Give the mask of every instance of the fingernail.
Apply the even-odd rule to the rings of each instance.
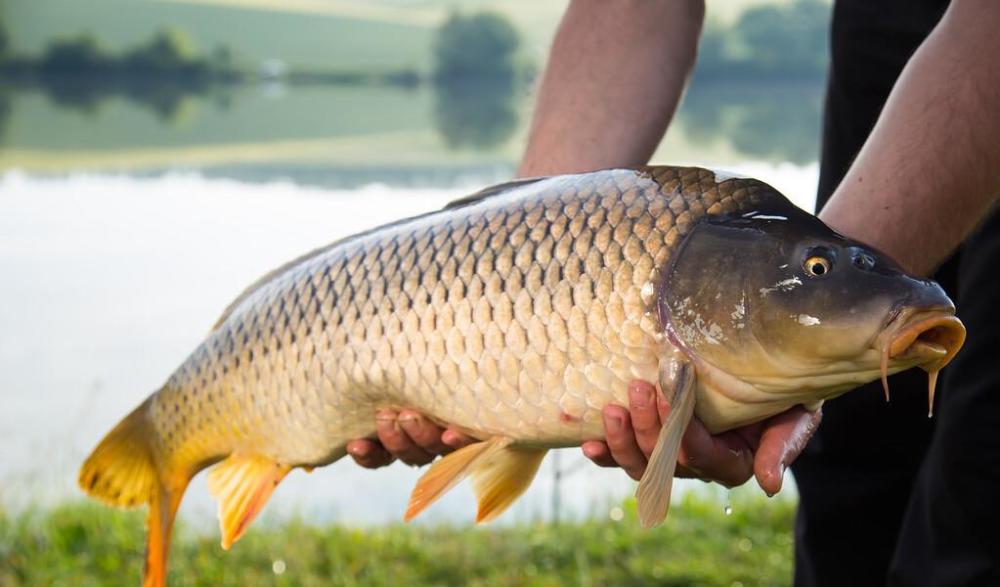
[[[350,445],[346,448],[350,454],[354,456],[363,456],[367,452],[362,446],[358,445]]]
[[[622,419],[618,416],[608,416],[606,425],[609,430],[615,432],[621,431],[623,427],[623,423]]]
[[[630,389],[630,402],[634,407],[645,408],[651,405],[652,395],[649,389],[644,387]]]
[[[393,412],[389,411],[380,411],[376,413],[375,418],[376,422],[388,422],[393,421],[397,419],[397,415]]]
[[[398,421],[405,425],[408,424],[414,423],[418,420],[418,416],[416,414],[404,412],[397,417]]]

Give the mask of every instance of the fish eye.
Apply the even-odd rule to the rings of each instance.
[[[802,266],[807,275],[814,277],[822,277],[828,274],[832,269],[833,265],[832,260],[832,256],[828,250],[821,247],[810,249]]]

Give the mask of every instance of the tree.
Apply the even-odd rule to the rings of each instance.
[[[200,58],[193,42],[189,35],[177,29],[167,28],[159,31],[152,39],[128,52],[124,58],[125,63],[132,69],[147,71],[178,71],[204,68],[204,63]]]
[[[103,51],[94,37],[88,33],[76,37],[53,41],[47,47],[41,61],[41,67],[45,70],[53,72],[74,72],[91,71],[103,68],[108,66],[110,59]]]
[[[788,6],[762,6],[749,9],[744,13],[735,26],[734,31],[746,50],[751,61],[765,69],[782,72],[787,75],[822,72],[826,66],[829,13],[829,6],[818,0],[801,0]]]
[[[3,60],[7,55],[9,47],[9,37],[3,22],[0,20],[0,60]]]
[[[500,78],[513,79],[516,73],[515,57],[520,44],[520,38],[516,30],[507,18],[497,13],[483,12],[468,16],[453,13],[438,31],[434,46],[435,68],[435,77],[439,82],[467,78]]]

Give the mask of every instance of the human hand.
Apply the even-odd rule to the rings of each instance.
[[[809,412],[799,405],[766,420],[716,435],[711,435],[697,418],[693,418],[682,440],[675,476],[712,480],[731,487],[743,484],[753,476],[768,495],[776,494],[781,488],[785,469],[801,452],[821,421],[821,411]],[[651,383],[636,379],[629,386],[629,409],[615,405],[606,406],[603,411],[606,441],[587,441],[581,446],[585,455],[601,467],[622,467],[630,477],[639,481],[644,471],[670,407]]]
[[[452,427],[442,428],[415,411],[405,409],[398,412],[391,410],[381,410],[376,415],[376,427],[377,439],[357,439],[349,442],[346,448],[349,455],[360,465],[367,468],[378,468],[390,464],[397,458],[405,463],[417,466],[429,463],[438,455],[442,455],[477,441]]]
[[[820,422],[821,414],[797,406],[764,421],[712,436],[697,419],[693,419],[682,441],[676,476],[712,480],[727,486],[741,485],[754,475],[763,490],[772,496],[781,489],[784,471],[802,450]],[[635,380],[629,386],[629,409],[615,405],[606,406],[603,411],[606,441],[589,441],[582,444],[583,454],[600,466],[623,468],[633,479],[640,480],[657,439],[662,423],[669,411],[669,405],[647,381]],[[355,439],[347,444],[347,452],[360,465],[371,469],[386,466],[398,458],[407,464],[422,465],[430,462],[438,455],[442,455],[477,441],[454,428],[442,428],[413,410],[382,410],[376,416],[377,439]]]

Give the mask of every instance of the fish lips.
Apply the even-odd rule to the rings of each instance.
[[[928,373],[928,417],[932,417],[938,373],[960,350],[966,338],[966,330],[963,323],[954,314],[954,306],[950,304],[934,308],[904,307],[893,313],[881,337],[880,362],[881,381],[887,402],[890,397],[888,374],[890,360],[907,367],[918,366]]]
[[[966,336],[965,326],[950,308],[928,310],[913,309],[901,312],[908,315],[894,321],[902,325],[892,330],[887,342],[889,359],[919,365],[928,370],[939,370],[949,363],[963,346]]]

